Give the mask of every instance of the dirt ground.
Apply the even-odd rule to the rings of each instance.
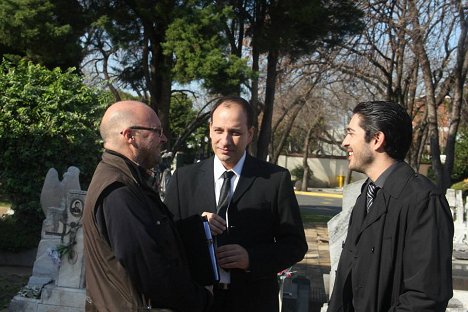
[[[8,311],[8,306],[11,300],[17,293],[21,288],[27,284],[28,280],[31,275],[32,271],[32,267],[10,267],[0,266],[0,312],[4,312]]]

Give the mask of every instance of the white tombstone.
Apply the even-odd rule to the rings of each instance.
[[[57,286],[61,287],[78,288],[85,288],[83,248],[83,230],[81,225],[81,221],[84,205],[84,201],[86,192],[82,191],[71,191],[68,193],[67,204],[67,228],[68,233],[66,241],[68,244],[72,243],[73,245],[70,254],[65,255],[62,259],[61,265],[57,282]]]
[[[453,189],[447,189],[446,192],[446,198],[449,205],[453,220],[457,219],[456,218],[456,209],[455,190]]]
[[[456,215],[457,217],[455,221],[455,224],[460,224],[458,225],[466,224],[465,220],[464,219],[464,208],[462,195],[462,191],[460,190],[456,190],[455,193],[455,203]]]
[[[62,180],[58,180],[58,172],[51,168],[47,174],[41,194],[41,205],[46,217],[43,223],[40,241],[32,275],[29,280],[28,284],[24,289],[24,293],[31,290],[40,294],[35,298],[30,298],[18,295],[14,297],[9,306],[9,311],[22,311],[75,312],[84,311],[86,295],[85,291],[83,253],[83,234],[81,224],[81,220],[86,192],[81,191],[79,180],[79,170],[75,167],[69,167]],[[61,249],[69,252],[60,257],[58,252]]]
[[[349,221],[351,213],[357,198],[360,195],[362,186],[365,181],[365,179],[360,180],[345,186],[343,190],[343,196],[342,211],[331,219],[328,223],[329,243],[330,259],[331,269],[329,279],[329,295],[332,292],[335,278],[336,271],[343,245],[347,235]]]
[[[59,179],[57,170],[55,168],[51,168],[47,173],[43,186],[40,199],[41,205],[43,211],[45,216],[47,216],[47,209],[50,207],[60,207],[64,204],[62,203],[63,197],[63,185]]]
[[[463,202],[462,191],[449,189],[447,192],[447,201],[450,197],[449,205],[453,204],[456,205],[452,208],[450,208],[455,210],[454,227],[453,250],[453,258],[463,260],[468,260],[468,247],[467,226],[466,213],[465,206]]]

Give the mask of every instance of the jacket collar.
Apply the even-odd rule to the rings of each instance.
[[[378,192],[374,202],[375,203],[366,217],[363,218],[365,208],[366,196],[365,192],[362,193],[356,203],[359,212],[356,219],[364,219],[364,220],[360,229],[360,233],[373,223],[382,217],[382,215],[386,214],[388,210],[391,197],[398,198],[406,187],[407,184],[410,178],[415,174],[412,168],[407,164],[403,162],[399,162],[396,166],[392,173],[388,177],[383,187]],[[364,191],[367,183],[364,183],[363,190]]]
[[[152,186],[154,181],[154,177],[149,174],[146,169],[143,168],[123,155],[115,151],[106,149],[101,157],[103,162],[115,167],[121,172],[128,178],[134,181],[136,184],[145,189],[155,192],[154,188]]]
[[[407,163],[403,162],[399,162],[396,167],[392,173],[387,179],[382,189],[383,193],[387,195],[398,199],[402,192],[405,188],[411,177],[415,175],[414,171]]]

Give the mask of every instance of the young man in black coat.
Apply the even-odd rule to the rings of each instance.
[[[348,150],[349,168],[368,175],[368,179],[365,183],[353,209],[346,239],[341,255],[328,311],[366,311],[370,312],[389,311],[445,311],[448,302],[452,295],[452,276],[451,265],[453,230],[453,221],[445,196],[425,177],[418,174],[407,164],[403,161],[412,141],[412,122],[403,107],[391,102],[365,102],[357,105],[353,112],[354,114],[347,128],[347,134],[342,144]]]

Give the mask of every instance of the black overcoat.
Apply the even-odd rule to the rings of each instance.
[[[294,193],[289,171],[281,167],[257,159],[247,154],[240,177],[229,207],[229,242],[243,246],[248,251],[250,263],[249,271],[239,270],[231,270],[231,293],[229,311],[243,311],[269,312],[278,310],[278,286],[276,273],[291,266],[303,258],[307,250],[307,244],[301,219],[298,204]],[[213,156],[205,161],[176,170],[169,184],[165,203],[177,219],[189,217],[194,214],[200,214],[205,211],[216,213],[216,209]]]
[[[452,296],[452,274],[451,265],[453,230],[453,222],[448,204],[443,194],[437,191],[434,185],[426,178],[414,172],[408,164],[401,162],[387,179],[383,187],[378,193],[370,212],[365,217],[365,193],[359,196],[353,209],[349,225],[348,233],[339,262],[333,291],[329,304],[328,311],[354,311],[365,311],[373,312],[386,311],[445,311],[448,301]]]

